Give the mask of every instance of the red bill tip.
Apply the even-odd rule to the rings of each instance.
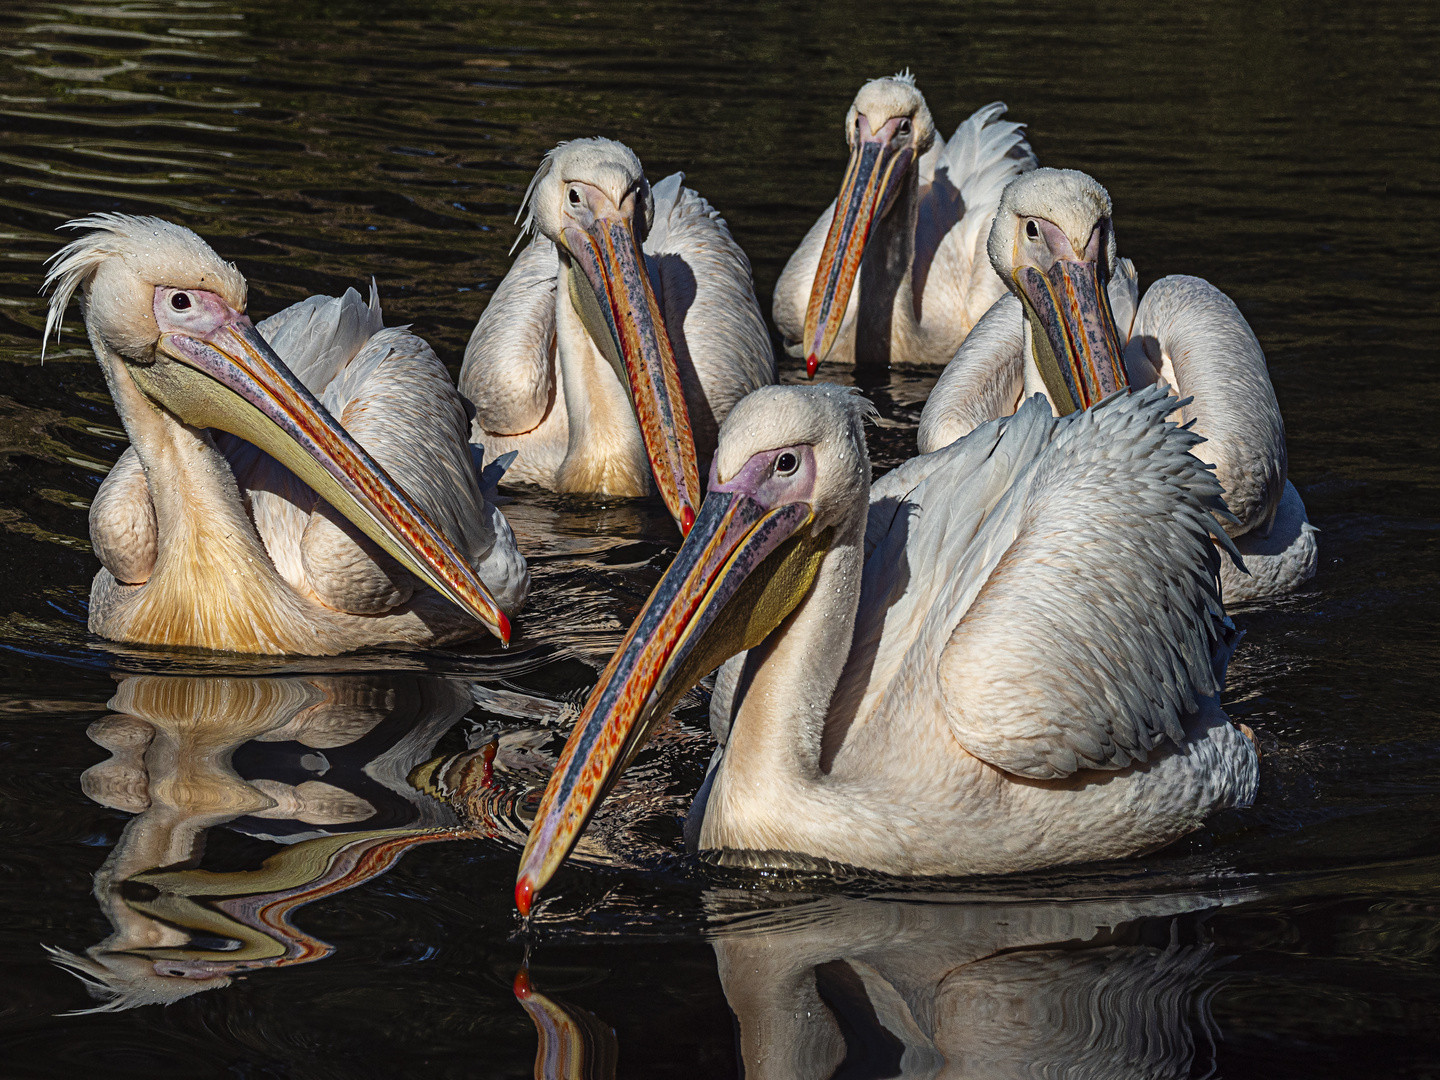
[[[482,757],[484,762],[483,771],[483,784],[487,789],[493,785],[493,767],[497,744],[492,742],[485,746],[482,752]]]
[[[515,997],[523,1001],[529,998],[532,993],[532,987],[529,978],[527,968],[523,967],[517,972],[513,982],[513,992]]]
[[[518,879],[515,890],[515,903],[522,916],[528,917],[532,906],[534,895],[534,887],[531,879],[528,875]]]
[[[683,536],[688,536],[696,518],[694,509],[689,505],[682,506],[680,526]]]
[[[502,644],[507,647],[510,643],[511,635],[511,627],[510,620],[503,611],[498,612],[498,627]]]
[[[814,378],[819,363],[819,359],[815,354],[811,353],[806,357],[806,370],[808,378]]]

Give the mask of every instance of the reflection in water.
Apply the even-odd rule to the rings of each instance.
[[[958,896],[929,896],[918,902],[824,896],[756,912],[750,893],[711,893],[713,941],[724,991],[736,1018],[746,1080],[847,1077],[1002,1078],[1037,1076],[1075,1078],[1186,1077],[1213,1057],[1209,1002],[1219,961],[1208,944],[1194,943],[1198,912],[1218,906],[1215,898],[1192,895],[1133,900],[972,902]]]
[[[513,990],[516,998],[534,1023],[538,1038],[534,1072],[535,1080],[614,1080],[618,1057],[618,1044],[614,1030],[590,1012],[541,993],[532,986],[528,967],[523,967],[514,979]]]
[[[361,884],[389,869],[409,847],[436,841],[501,836],[517,841],[524,828],[512,815],[514,800],[493,783],[496,757],[514,751],[524,765],[533,755],[525,731],[482,741],[456,754],[435,756],[436,744],[472,706],[470,686],[434,677],[203,678],[148,676],[125,678],[109,705],[115,712],[91,724],[88,735],[113,756],[83,773],[84,793],[104,805],[136,814],[94,879],[94,894],[114,930],[110,936],[79,955],[51,948],[55,960],[82,977],[102,1012],[171,1001],[228,984],[236,971],[304,963],[327,957],[333,948],[296,927],[291,917],[302,906]],[[219,825],[284,846],[255,869],[220,871],[200,869],[207,831]]]

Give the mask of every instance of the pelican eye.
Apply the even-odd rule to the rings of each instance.
[[[1026,222],[1026,234],[1029,239],[1038,239],[1040,235],[1040,231],[1038,226],[1034,219]]]
[[[191,299],[187,293],[183,292],[178,292],[173,294],[170,302],[173,309],[180,311],[188,310],[192,305]]]
[[[573,188],[569,190],[569,200],[572,205],[580,205],[581,199],[578,190]]]
[[[778,456],[775,462],[774,471],[776,475],[787,476],[794,473],[799,465],[799,459],[795,453],[787,451]]]
[[[911,129],[911,120],[902,118],[896,128],[901,135],[910,133]]]

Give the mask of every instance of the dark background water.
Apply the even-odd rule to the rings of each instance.
[[[993,954],[964,1010],[969,1075],[1000,1076],[1052,1059],[1085,1076],[1440,1076],[1440,722],[1434,703],[1440,488],[1436,402],[1440,9],[1429,3],[822,4],[205,2],[12,3],[0,13],[0,581],[0,1072],[13,1076],[528,1076],[538,1033],[510,986],[528,946],[533,982],[593,1065],[617,1054],[620,1075],[734,1076],[740,1069],[734,1012],[773,1024],[772,1050],[806,1044],[786,1026],[825,1008],[843,1037],[842,1076],[928,1075],[886,1031],[880,981],[928,986],[966,956]],[[84,511],[125,440],[75,315],[41,367],[41,261],[57,248],[56,225],[97,209],[158,214],[195,227],[249,277],[254,314],[377,278],[389,323],[413,323],[451,366],[508,263],[515,210],[541,153],[560,139],[602,133],[632,145],[654,181],[677,169],[724,214],[752,261],[763,306],[789,252],[837,189],[844,158],[840,120],[861,81],[909,66],[946,134],[979,104],[1005,99],[1045,164],[1091,171],[1115,197],[1117,237],[1147,283],[1168,272],[1201,274],[1233,296],[1264,344],[1289,434],[1290,472],[1322,533],[1320,574],[1297,596],[1234,614],[1249,635],[1232,667],[1226,708],[1258,730],[1265,752],[1258,804],[1144,861],[894,898],[892,884],[764,880],[679,859],[676,823],[708,757],[701,699],[692,700],[599,821],[589,861],[565,872],[534,934],[522,935],[510,901],[523,810],[582,693],[674,548],[660,508],[525,497],[506,508],[534,562],[536,586],[515,651],[380,652],[328,662],[242,662],[104,646],[83,632],[92,558]],[[62,1016],[98,1003],[41,946],[84,954],[125,925],[129,943],[224,957],[226,934],[147,914],[158,886],[121,879],[203,849],[202,868],[226,875],[381,824],[396,838],[460,821],[471,830],[297,907],[291,935],[334,947],[313,962],[266,964],[227,985],[120,1012]],[[244,813],[244,778],[296,785],[309,776],[365,799],[378,816],[312,811],[310,824]],[[906,457],[930,372],[902,372],[875,392],[889,423],[875,434],[881,466]],[[416,768],[498,740],[489,787],[424,795]],[[177,750],[145,777],[124,740],[136,730]],[[241,685],[291,701],[267,720]],[[996,1016],[1030,1016],[1029,1026],[980,1028]],[[267,888],[322,881],[313,866]]]

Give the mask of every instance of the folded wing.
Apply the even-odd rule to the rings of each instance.
[[[1182,739],[1181,718],[1221,688],[1218,666],[1229,636],[1216,584],[1220,554],[1210,537],[1228,544],[1215,516],[1225,514],[1215,475],[1190,453],[1198,437],[1163,419],[1175,403],[1155,386],[1062,419],[1052,418],[1043,399],[1032,399],[1012,418],[989,423],[943,450],[914,460],[875,484],[860,621],[844,688],[858,723],[883,723],[887,714],[941,702],[953,736],[966,751],[1009,773],[1040,779],[1066,776],[1080,769],[1116,769],[1145,758],[1163,739]]]

